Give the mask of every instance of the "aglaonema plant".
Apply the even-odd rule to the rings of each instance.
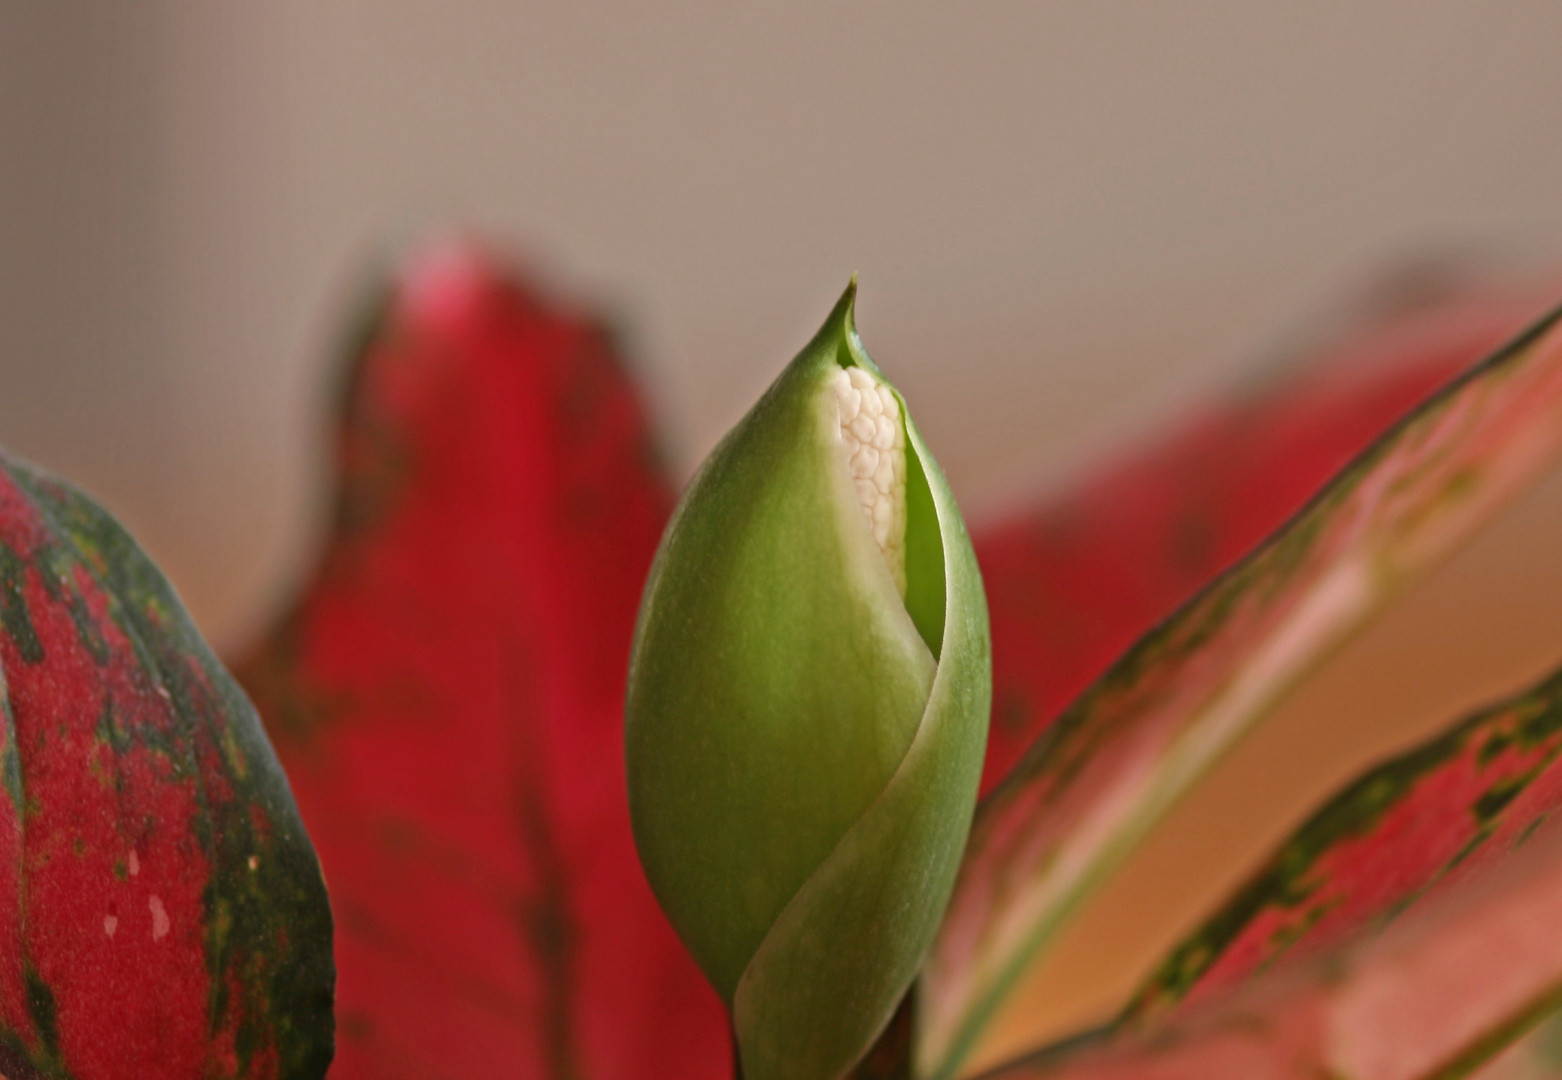
[[[1266,716],[1289,688],[1368,617],[1443,558],[1480,523],[1547,468],[1562,446],[1562,335],[1555,313],[1424,403],[1340,472],[1309,504],[1249,556],[1146,636],[1070,707],[987,800],[977,821],[957,893],[924,981],[921,1063],[933,1076],[957,1071],[986,1023],[1092,894],[1226,745]],[[1393,889],[1394,860],[1376,866],[1374,897],[1401,900],[1415,891]],[[1438,788],[1443,798],[1460,799],[1464,794]]]
[[[887,497],[907,470],[896,457],[903,404],[866,367],[850,318],[850,291],[826,326],[698,473],[668,531],[646,590],[629,683],[627,740],[635,831],[654,889],[730,1009],[746,1075],[808,1079],[840,1076],[884,1026],[927,941],[920,932],[947,898],[948,840],[907,830],[885,834],[880,850],[859,843],[858,823],[888,809],[913,817],[897,800],[880,798],[917,726],[942,716],[921,714],[931,676],[897,640],[938,644],[942,621],[923,614],[924,593],[906,571],[923,525]],[[1562,447],[1562,380],[1552,318],[1422,408],[1347,469],[1275,537],[1131,651],[1037,745],[989,801],[922,996],[917,1068],[931,1075],[954,1075],[1027,966],[1217,754],[1258,719],[1315,659],[1455,545]],[[964,824],[967,789],[937,782],[938,767],[957,775],[967,756],[951,751],[918,782],[944,818]],[[747,998],[774,948],[799,955],[760,1010]],[[1361,914],[1335,900],[1297,918],[1306,932]],[[1516,776],[1482,778],[1491,789],[1453,815],[1467,815],[1522,788]],[[883,438],[859,421],[859,397],[884,391]],[[980,587],[972,565],[970,582],[937,580],[952,610]],[[1431,883],[1392,863],[1404,879],[1378,882],[1410,896]],[[1343,816],[1358,825],[1380,809],[1347,801]],[[904,860],[924,868],[901,883],[893,870]],[[862,487],[862,515],[851,504],[853,477]],[[1213,945],[1203,938],[1190,948],[1203,961]],[[875,582],[878,605],[855,602]],[[879,445],[885,457],[860,458],[863,445]],[[883,623],[887,614],[904,626],[899,640]],[[1472,866],[1469,837],[1453,852]],[[985,662],[985,634],[970,639]],[[966,695],[986,707],[986,688]],[[959,518],[940,517],[946,535]]]
[[[341,1052],[334,1076],[720,1077],[731,1073],[730,1024],[755,1077],[837,1075],[864,1049],[859,1076],[959,1077],[995,1062],[982,1045],[1018,987],[1144,836],[1231,738],[1258,723],[1327,650],[1433,566],[1552,461],[1562,430],[1562,358],[1550,323],[1470,369],[1534,312],[1523,299],[1459,292],[1445,302],[1377,318],[1311,350],[1333,358],[1290,366],[1050,500],[973,537],[992,617],[993,704],[981,804],[928,963],[916,969],[964,831],[900,851],[866,841],[863,820],[914,839],[919,811],[964,822],[979,750],[927,771],[961,794],[894,787],[914,705],[920,738],[952,640],[931,632],[959,608],[947,573],[942,621],[915,589],[918,512],[906,490],[904,582],[865,502],[798,481],[839,465],[839,399],[809,381],[858,371],[904,423],[906,459],[936,473],[899,399],[836,317],[773,391],[791,422],[756,421],[725,445],[728,488],[703,473],[667,545],[644,607],[641,648],[661,679],[630,689],[629,775],[621,726],[634,615],[672,500],[631,386],[595,324],[518,286],[481,250],[460,247],[418,257],[385,288],[360,347],[344,415],[339,513],[321,570],[280,627],[241,664],[291,773],[337,898]],[[1526,934],[1546,909],[1552,765],[1543,685],[1468,721],[1340,795],[1169,957],[1114,1022],[1007,1066],[1015,1075],[1428,1077],[1468,1073],[1546,1011],[1562,965],[1546,948],[1526,948],[1522,976],[1479,961],[1497,922]],[[905,663],[882,699],[859,692],[864,664],[844,664],[827,646],[875,635],[876,619]],[[631,792],[653,881],[718,992],[710,991],[658,912],[631,845]],[[806,738],[736,745],[722,717],[797,718]],[[838,789],[832,768],[866,742],[880,754]],[[719,838],[745,828],[791,849],[787,860]],[[858,707],[899,716],[865,736],[847,720]],[[794,677],[802,658],[827,674],[826,694]],[[744,1012],[744,980],[768,986],[765,1009]],[[813,612],[820,635],[810,639],[807,597],[858,598]],[[894,872],[895,860],[935,871],[913,888]],[[642,818],[642,796],[670,799],[664,821]],[[1441,1031],[1397,1055],[1395,1031]],[[952,500],[935,515],[948,568]],[[774,621],[740,601],[759,595],[778,605]],[[661,610],[669,638],[645,636]]]

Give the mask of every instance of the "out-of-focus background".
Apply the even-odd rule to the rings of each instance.
[[[1546,2],[1106,5],[1073,3],[703,5],[301,0],[252,5],[152,2],[120,7],[10,3],[0,12],[0,442],[78,479],[130,521],[219,641],[242,635],[297,566],[319,520],[322,415],[335,344],[356,284],[379,252],[439,225],[462,224],[511,242],[558,291],[603,304],[626,332],[676,463],[687,469],[808,334],[853,270],[862,272],[861,321],[870,346],[906,388],[976,516],[1068,455],[1237,362],[1396,258],[1465,245],[1519,259],[1562,251],[1562,76],[1556,62],[1562,10]]]
[[[374,261],[433,228],[461,226],[508,243],[553,291],[607,311],[623,331],[673,461],[685,473],[811,332],[852,271],[861,272],[860,322],[869,347],[901,385],[975,520],[991,517],[1083,456],[1243,369],[1403,260],[1466,255],[1515,276],[1562,258],[1562,7],[1548,3],[1083,4],[1073,3],[719,5],[277,0],[264,4],[0,4],[0,442],[96,492],[144,540],[220,645],[258,627],[301,573],[323,521],[325,424],[339,339]],[[1157,892],[1175,922],[1177,884],[1240,871],[1216,841],[1234,806],[1291,800],[1235,842],[1252,848],[1334,781],[1344,759],[1359,760],[1562,658],[1562,481],[1553,480],[1327,670],[1229,774],[1192,802],[1123,896]],[[1079,938],[1080,971],[1102,970],[1102,957],[1142,949],[1112,894]]]

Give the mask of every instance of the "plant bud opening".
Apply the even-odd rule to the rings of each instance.
[[[875,541],[891,571],[900,595],[904,598],[907,588],[905,557],[906,505],[906,475],[905,438],[898,401],[891,389],[858,366],[838,370],[830,381],[838,409],[841,449],[860,504]]]
[[[953,497],[902,399],[861,346],[853,324],[853,284],[818,333],[712,452],[679,502],[646,585],[626,691],[626,770],[636,843],[651,886],[732,1016],[744,1074],[751,1080],[832,1080],[845,1074],[881,1032],[917,973],[954,882],[975,801],[990,704],[990,650],[979,570]]]

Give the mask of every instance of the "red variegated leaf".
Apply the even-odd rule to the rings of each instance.
[[[978,532],[976,545],[989,596],[994,652],[994,708],[982,790],[991,790],[1052,719],[1135,640],[1273,531],[1357,453],[1445,381],[1489,354],[1544,311],[1547,302],[1520,290],[1455,281],[1406,296],[1396,287],[1326,343],[1287,351],[1279,366],[1159,436],[1134,444],[1116,462],[1023,512]]]
[[[1322,808],[1290,838],[1234,897],[1173,952],[1126,1011],[1123,1022],[1131,1023],[1241,983],[1288,952],[1323,947],[1371,923],[1393,916],[1427,896],[1481,871],[1545,822],[1562,804],[1562,675],[1561,671],[1533,691],[1474,716],[1441,735],[1365,774]]]
[[[1483,713],[1358,779],[1303,826],[1232,904],[1183,947],[1134,1009],[1117,1026],[994,1073],[1012,1080],[1032,1076],[1170,1078],[1413,1080],[1469,1075],[1562,1004],[1562,939],[1556,923],[1562,908],[1562,756],[1562,679],[1562,672],[1525,694]],[[1489,1077],[1544,1075],[1543,1043],[1534,1039],[1527,1055],[1494,1062]],[[1169,1018],[1146,1015],[1191,988],[1195,989]]]
[[[921,986],[918,1061],[927,1075],[947,1075],[958,1068],[1006,995],[1091,893],[1220,753],[1271,709],[1284,692],[1393,596],[1432,567],[1547,467],[1562,447],[1562,335],[1554,315],[1512,345],[1443,390],[1354,461],[1277,534],[1133,647],[1051,727],[980,809],[960,882]]]
[[[170,587],[130,537],[101,509],[65,484],[0,453],[0,893],[0,1073],[11,1080],[186,1080],[193,1077],[273,1080],[319,1080],[333,1056],[331,918],[320,871],[283,774],[249,702],[206,647]]]
[[[342,472],[335,524],[320,567],[289,615],[240,668],[288,766],[330,880],[338,923],[339,1079],[535,1077],[555,1080],[725,1076],[730,1068],[724,1013],[657,908],[639,868],[630,835],[621,741],[623,680],[639,593],[672,500],[651,451],[644,416],[607,336],[593,321],[549,306],[506,278],[484,254],[457,245],[414,259],[385,296],[353,373],[339,446]]]

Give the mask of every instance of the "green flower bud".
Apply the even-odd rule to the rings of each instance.
[[[625,705],[629,795],[637,846],[651,884],[677,930],[731,1011],[745,1080],[827,1080],[848,1071],[881,1032],[920,967],[948,899],[971,820],[983,757],[991,692],[987,613],[974,552],[947,484],[896,392],[865,352],[853,325],[854,280],[822,328],[699,469],[667,529],[642,600]]]

